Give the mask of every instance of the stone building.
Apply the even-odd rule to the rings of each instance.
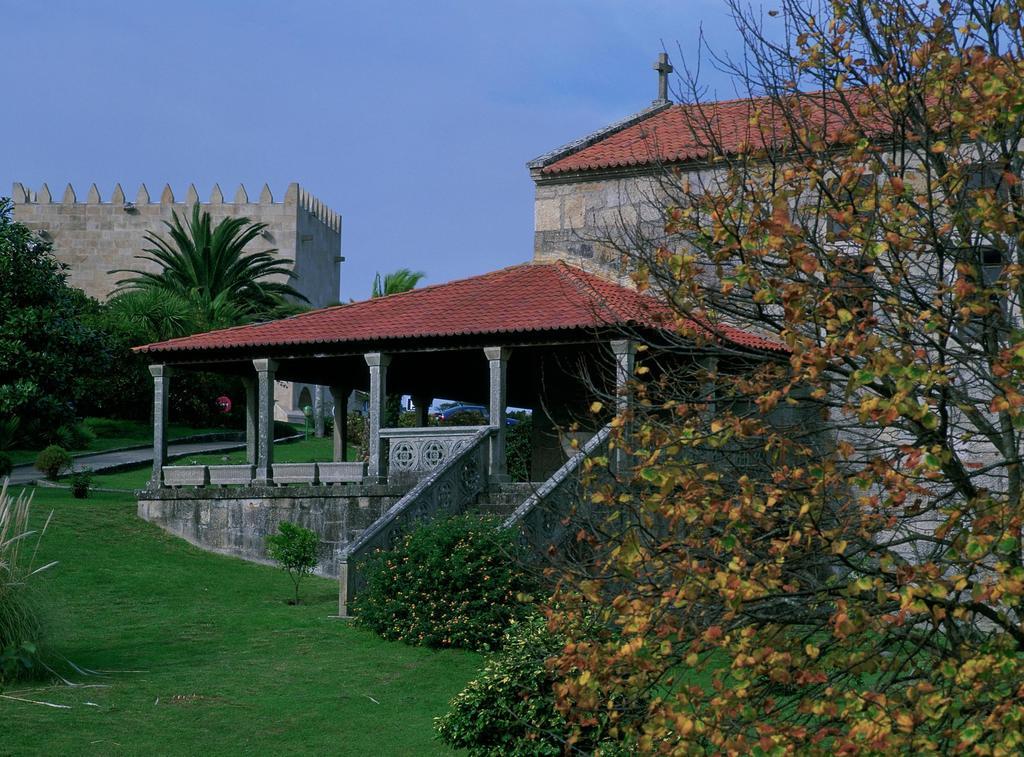
[[[239,186],[232,199],[226,200],[219,186],[215,185],[208,200],[203,202],[192,184],[181,201],[177,200],[168,185],[154,202],[144,184],[130,200],[118,183],[107,202],[93,183],[82,202],[70,183],[56,202],[45,183],[35,192],[16,182],[12,191],[15,218],[51,241],[57,258],[69,266],[69,283],[97,299],[105,300],[127,274],[113,272],[117,269],[134,268],[156,270],[155,264],[137,257],[146,246],[145,235],[150,232],[162,234],[173,213],[187,217],[197,202],[217,222],[230,215],[268,224],[261,237],[249,246],[253,252],[276,248],[278,256],[292,264],[294,275],[290,282],[315,308],[333,304],[340,299],[341,243],[341,216],[294,182],[288,186],[281,201],[276,201],[266,184],[256,199],[250,199],[244,186]],[[302,408],[315,403],[316,390],[312,385],[280,382],[276,387],[276,419],[303,422]]]

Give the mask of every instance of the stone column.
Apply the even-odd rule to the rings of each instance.
[[[315,437],[320,438],[324,437],[325,433],[325,429],[323,407],[323,387],[319,384],[314,386],[313,401],[314,423],[314,429]]]
[[[330,390],[334,404],[333,415],[334,420],[333,443],[333,461],[338,462],[345,462],[347,457],[348,435],[348,400],[350,392],[349,387],[339,386],[331,386]]]
[[[383,443],[380,435],[380,431],[386,411],[387,369],[392,356],[381,353],[369,353],[364,356],[370,372],[370,387],[368,429],[369,455],[367,476],[371,481],[379,483],[385,472]]]
[[[272,484],[273,474],[273,429],[274,385],[277,362],[269,359],[257,359],[252,362],[257,372],[257,400],[256,404],[258,409],[257,422],[256,464],[255,483]]]
[[[245,391],[246,411],[246,462],[251,465],[255,465],[257,456],[258,412],[258,390],[256,378],[251,376],[242,379]]]
[[[628,411],[631,399],[629,388],[629,383],[633,378],[635,363],[635,343],[631,340],[612,340],[611,346],[615,359],[616,387],[616,415],[622,415]],[[629,466],[629,456],[622,448],[616,448],[613,459],[613,465],[616,472],[624,470]],[[623,438],[628,439],[630,431],[628,422],[623,428]]]
[[[412,395],[412,402],[415,410],[416,420],[416,426],[421,428],[428,426],[428,413],[432,398],[422,395]]]
[[[171,367],[160,364],[149,365],[149,369],[154,381],[153,427],[154,440],[153,449],[153,463],[151,481],[152,488],[159,488],[162,484],[162,469],[166,462],[167,456],[167,422],[169,387],[172,371]]]
[[[491,436],[489,459],[491,480],[497,482],[508,481],[505,451],[507,385],[507,364],[511,350],[501,347],[484,348],[489,364],[489,409],[490,425],[498,430]]]

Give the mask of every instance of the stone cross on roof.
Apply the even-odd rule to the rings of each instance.
[[[668,77],[674,70],[672,66],[669,62],[667,52],[660,53],[657,61],[653,67],[658,73],[659,78],[658,93],[658,98],[652,104],[657,106],[669,103],[668,92]]]

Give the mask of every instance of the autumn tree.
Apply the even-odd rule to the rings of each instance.
[[[695,60],[677,81],[687,123],[704,154],[696,164],[664,163],[655,182],[663,218],[656,228],[625,224],[612,236],[638,285],[671,306],[676,337],[655,343],[643,334],[632,401],[615,422],[613,444],[630,455],[614,477],[593,475],[587,493],[589,518],[575,538],[589,544],[588,559],[558,568],[559,587],[548,607],[550,625],[572,640],[549,665],[563,676],[555,688],[559,709],[580,732],[606,722],[615,736],[646,752],[1019,753],[1024,743],[1024,584],[1022,451],[1024,447],[1024,248],[1024,153],[1024,40],[1019,4],[997,0],[932,3],[784,0],[766,17],[731,4],[745,51],[739,60],[705,55],[750,92],[739,138],[724,129],[718,104],[704,101]],[[728,347],[722,331],[730,324],[772,336],[786,350],[757,357]],[[577,632],[579,619],[597,613],[605,633]]]

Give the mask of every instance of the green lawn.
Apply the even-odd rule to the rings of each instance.
[[[274,460],[279,463],[300,462],[326,462],[332,460],[333,450],[333,440],[329,437],[311,439],[276,444],[274,448]],[[106,474],[97,474],[93,479],[93,486],[131,491],[144,488],[151,475],[151,469],[148,465],[133,470],[117,471]],[[171,463],[175,465],[200,464],[212,465],[245,463],[245,449],[228,452],[222,452],[203,454],[177,459]],[[358,450],[350,444],[348,460],[354,460]]]
[[[433,740],[431,722],[479,667],[482,658],[471,653],[420,649],[384,641],[331,616],[337,609],[337,583],[313,577],[303,588],[304,605],[286,605],[291,585],[282,571],[204,552],[138,519],[131,495],[99,494],[80,502],[63,490],[37,489],[33,500],[36,519],[53,509],[54,519],[41,549],[41,560],[60,559],[61,563],[40,581],[55,623],[52,647],[81,667],[109,672],[102,677],[70,676],[75,683],[104,684],[105,688],[73,688],[62,685],[25,684],[4,693],[71,706],[67,711],[0,698],[0,754],[189,754],[294,754],[411,755],[445,753],[443,745]]]
[[[84,424],[95,431],[97,436],[93,443],[86,449],[68,450],[74,454],[98,452],[119,448],[152,443],[153,437],[152,424],[148,421],[117,420],[86,418]],[[172,440],[199,434],[225,432],[231,429],[219,429],[201,428],[171,423],[168,427],[168,438]],[[14,449],[7,451],[14,465],[33,463],[39,453],[39,449]]]

